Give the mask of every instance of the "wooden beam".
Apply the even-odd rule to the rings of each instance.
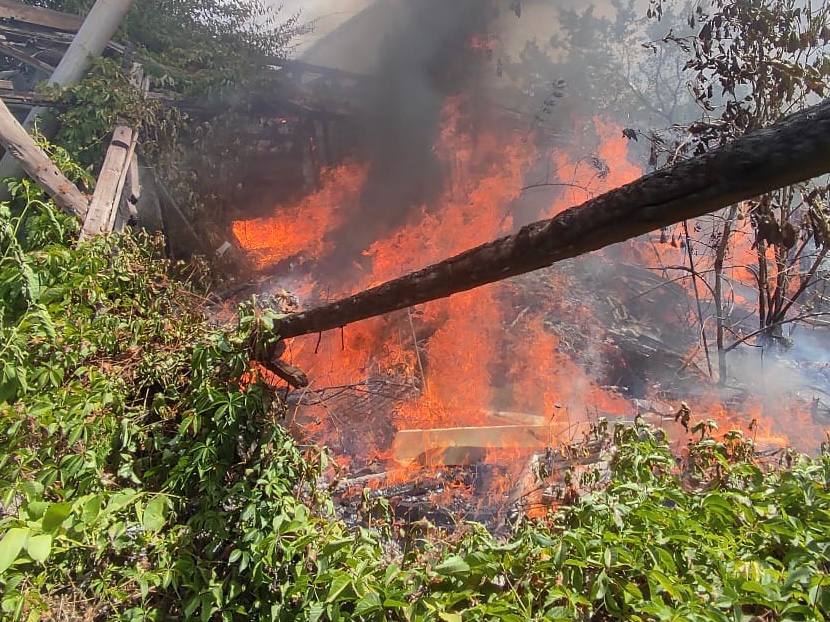
[[[0,43],[0,54],[6,55],[37,69],[51,75],[54,69],[53,66],[41,60],[14,46]]]
[[[8,106],[12,108],[30,108],[35,106],[50,105],[55,105],[55,101],[53,97],[48,96],[31,91],[19,91],[12,88],[0,88],[0,99]]]
[[[65,177],[44,151],[40,148],[17,120],[4,103],[0,100],[0,140],[8,155],[16,160],[27,174],[39,184],[61,209],[83,219],[88,212],[88,201],[86,196],[70,181]]]
[[[71,32],[78,31],[84,19],[80,16],[25,4],[11,0],[0,0],[0,18],[14,20],[49,28]]]
[[[114,195],[113,207],[110,213],[110,217],[104,233],[108,233],[114,231],[115,222],[124,199],[124,190],[128,177],[132,161],[133,161],[138,140],[138,131],[133,130],[130,145],[125,156],[124,162],[119,180]]]
[[[767,192],[830,172],[830,99],[786,118],[771,127],[750,133],[722,147],[655,172],[563,212],[553,218],[525,226],[518,233],[484,244],[441,262],[332,303],[288,316],[280,322],[279,335],[286,338],[338,328],[353,322],[426,302],[548,266],[556,262],[596,250],[687,219],[691,219]]]
[[[429,429],[402,430],[397,433],[393,443],[392,451],[394,459],[401,464],[408,464],[423,456],[428,456],[436,464],[462,464],[480,459],[480,453],[469,449],[513,448],[524,449],[540,449],[552,445],[551,427],[547,425],[504,425],[500,426],[466,427]]]
[[[108,232],[112,217],[112,213],[118,203],[121,181],[128,164],[133,138],[133,129],[125,125],[118,125],[115,129],[100,172],[91,204],[80,234],[79,241],[98,234]]]

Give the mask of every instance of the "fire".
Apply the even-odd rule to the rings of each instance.
[[[600,142],[595,155],[576,158],[566,150],[557,150],[551,156],[552,167],[558,177],[557,182],[563,185],[563,189],[544,216],[553,217],[568,208],[586,201],[595,196],[624,185],[642,176],[643,172],[642,168],[632,162],[628,152],[628,140],[623,136],[621,127],[602,118],[594,118],[592,123]]]
[[[808,405],[803,401],[789,395],[786,400],[781,397],[771,397],[764,399],[752,396],[733,405],[718,399],[716,393],[699,399],[691,404],[693,422],[711,419],[717,424],[716,438],[721,438],[730,430],[739,430],[748,438],[752,439],[758,448],[762,450],[792,447],[798,451],[811,452],[824,437],[825,428],[817,423]]]
[[[321,186],[318,191],[292,204],[283,206],[274,215],[256,219],[235,221],[232,225],[233,232],[241,247],[248,252],[250,258],[258,269],[268,268],[288,259],[301,255],[308,259],[317,259],[331,248],[331,242],[325,236],[345,222],[349,214],[349,208],[356,203],[367,174],[367,167],[351,163],[325,170],[321,175]]]
[[[326,401],[303,408],[298,422],[305,435],[334,449],[340,464],[354,470],[379,467],[385,471],[385,484],[410,481],[440,470],[440,457],[427,452],[411,463],[400,464],[394,459],[393,440],[400,430],[435,430],[499,425],[493,411],[508,411],[548,429],[550,446],[569,444],[598,417],[633,417],[633,404],[614,390],[600,387],[599,372],[571,355],[545,322],[546,308],[530,308],[514,314],[519,294],[509,283],[497,283],[412,309],[352,324],[341,330],[291,340],[287,356],[313,379],[312,389],[365,391],[367,404],[347,419]],[[632,161],[622,128],[604,119],[589,122],[598,142],[589,157],[564,148],[551,154],[540,153],[525,133],[490,124],[474,129],[467,117],[473,103],[461,95],[447,98],[434,150],[448,174],[435,202],[411,208],[403,224],[370,244],[355,259],[351,275],[329,284],[323,275],[308,287],[317,298],[357,291],[433,263],[514,230],[528,215],[518,216],[529,172],[541,162],[552,164],[559,189],[534,217],[551,217],[569,207],[640,177],[644,171]],[[234,233],[257,267],[264,270],[296,257],[308,262],[313,275],[314,261],[327,259],[335,250],[336,232],[358,213],[369,167],[351,163],[324,172],[319,190],[262,218],[233,223]],[[728,406],[714,397],[691,404],[695,417],[716,419],[722,431],[738,426],[760,444],[809,446],[807,435],[821,435],[808,410],[793,415],[806,438],[799,438],[772,413],[788,412],[783,404],[745,402]],[[489,475],[488,495],[506,499],[527,474],[534,449],[483,443],[481,465],[509,465]],[[678,266],[687,262],[682,240],[675,230],[673,243],[653,236],[627,244],[622,251],[625,260],[647,265]],[[754,251],[745,219],[739,219],[730,249],[729,277],[737,282],[746,279]],[[573,323],[601,325],[590,306],[563,302],[557,312]],[[367,381],[382,379],[400,391],[381,409],[372,406]],[[447,484],[442,494],[473,494],[468,483]],[[565,289],[568,284],[551,275],[553,288]],[[688,273],[677,269],[676,275],[689,285]],[[601,359],[604,353],[600,345],[594,357]]]

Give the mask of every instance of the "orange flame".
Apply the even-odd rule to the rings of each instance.
[[[355,164],[345,164],[335,168],[324,170],[321,175],[321,188],[316,192],[292,204],[281,207],[274,215],[256,219],[235,221],[232,225],[233,232],[241,247],[248,252],[257,269],[267,268],[301,254],[306,258],[317,259],[331,248],[331,241],[326,238],[327,234],[340,225],[348,218],[349,208],[355,204],[366,178],[367,167]]]
[[[632,404],[612,390],[603,388],[588,370],[571,358],[543,321],[544,309],[537,309],[520,318],[505,317],[515,293],[509,284],[498,283],[424,305],[420,308],[352,324],[340,331],[290,340],[289,355],[308,372],[316,387],[344,387],[375,378],[393,378],[420,388],[415,396],[398,400],[389,412],[373,412],[367,407],[360,421],[339,422],[337,414],[324,405],[304,408],[303,431],[315,440],[336,447],[346,427],[361,426],[365,452],[342,457],[342,463],[356,469],[380,461],[387,470],[386,484],[409,479],[422,465],[397,465],[391,457],[391,436],[379,433],[380,421],[399,430],[493,425],[493,410],[508,409],[547,422],[552,444],[570,442],[597,416],[631,417]],[[496,123],[474,133],[465,119],[469,102],[463,95],[447,98],[435,151],[449,173],[436,203],[413,209],[403,225],[363,250],[364,260],[355,266],[349,289],[360,290],[441,260],[513,230],[527,173],[543,159],[552,162],[562,189],[536,216],[550,217],[573,205],[638,178],[643,172],[629,157],[629,144],[619,126],[598,118],[591,123],[600,142],[593,157],[577,157],[569,150],[558,150],[550,156],[540,154],[525,134],[500,128]],[[358,206],[368,168],[348,163],[324,173],[319,191],[280,209],[273,216],[234,223],[234,234],[260,269],[294,258],[321,259],[334,249],[332,232],[346,223]],[[763,443],[803,442],[768,414],[777,407],[749,404],[737,415],[715,399],[692,406],[697,418],[703,413],[723,423],[724,428],[739,424]],[[503,498],[524,478],[531,451],[524,447],[485,447],[484,462],[511,465],[503,474],[491,477],[490,494]],[[628,259],[651,265],[656,258],[668,266],[684,263],[682,248],[650,238],[627,245]],[[742,219],[731,248],[734,279],[745,278],[753,250]],[[599,323],[588,307],[573,305],[572,313],[584,323]],[[798,415],[798,427],[815,435],[818,431],[807,412]],[[470,494],[467,485],[446,486],[444,494]],[[551,276],[554,287],[567,287]]]

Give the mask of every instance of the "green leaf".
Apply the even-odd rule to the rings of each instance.
[[[463,622],[462,614],[447,612],[439,612],[439,618],[445,622]]]
[[[145,530],[151,532],[155,532],[159,530],[164,526],[165,522],[164,514],[166,509],[167,502],[165,496],[157,495],[148,503],[144,510],[142,517],[142,524]]]
[[[358,601],[354,612],[356,616],[363,616],[367,614],[380,609],[381,607],[381,601],[379,595],[375,592],[371,591],[368,592]]]
[[[64,502],[50,505],[46,511],[42,520],[42,529],[47,532],[55,532],[69,516],[71,512],[71,504]]]
[[[309,622],[318,622],[324,614],[325,610],[325,603],[315,602],[309,606]]]
[[[49,506],[49,502],[37,501],[31,501],[26,507],[26,512],[30,520],[38,520],[42,518],[45,512]]]
[[[21,487],[27,499],[31,501],[40,499],[44,490],[44,486],[40,482],[33,480],[27,480],[22,483]]]
[[[30,532],[28,528],[11,528],[4,536],[0,543],[0,573],[2,573],[14,563],[27,540]]]
[[[326,599],[326,603],[330,603],[337,599],[337,598],[345,589],[351,585],[351,578],[345,574],[339,574],[332,580],[328,595]]]
[[[434,569],[436,573],[446,576],[449,576],[470,573],[470,566],[464,559],[456,555],[448,558]]]
[[[102,506],[102,500],[101,495],[94,495],[84,503],[81,517],[82,523],[89,524],[95,521],[99,514]]]
[[[53,536],[50,534],[43,534],[31,537],[30,537],[26,546],[28,555],[35,561],[43,563],[47,559],[51,551]]]

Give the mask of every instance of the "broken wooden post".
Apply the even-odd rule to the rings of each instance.
[[[286,338],[338,328],[350,323],[447,296],[548,266],[556,262],[602,248],[684,220],[694,218],[770,191],[830,172],[830,99],[787,117],[770,127],[752,132],[722,147],[655,172],[563,212],[553,218],[525,226],[518,233],[484,244],[441,262],[332,303],[288,316],[280,322],[279,335]]]
[[[48,156],[36,143],[17,120],[4,103],[0,100],[0,142],[6,150],[7,156],[15,159],[29,176],[36,181],[61,209],[82,219],[86,216],[88,209],[88,198],[70,181],[66,178]]]
[[[111,223],[114,219],[113,214],[119,202],[122,186],[121,181],[128,167],[133,143],[133,130],[127,125],[118,125],[114,132],[108,148],[86,219],[79,237],[79,242],[91,236],[110,232]]]
[[[141,197],[141,184],[138,167],[138,158],[134,152],[127,167],[123,192],[120,194],[121,198],[117,207],[114,211],[114,223],[111,230],[119,232],[123,230],[128,224],[136,224],[138,213],[137,204]]]
[[[138,131],[133,130],[131,143],[126,154],[120,177],[115,192],[113,205],[105,231],[107,233],[112,232],[121,206],[125,202],[124,191],[128,178],[131,164],[135,157],[135,151],[138,140]]]

